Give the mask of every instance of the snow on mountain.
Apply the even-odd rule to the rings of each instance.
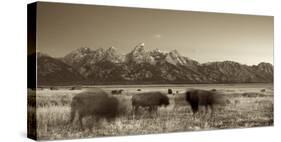
[[[146,52],[144,43],[140,43],[134,47],[132,51],[124,55],[118,53],[115,47],[93,49],[87,48],[80,48],[71,52],[61,59],[40,58],[45,57],[44,53],[39,55],[40,67],[39,65],[38,74],[45,79],[45,74],[50,74],[51,82],[62,82],[59,80],[72,81],[69,77],[74,75],[77,80],[84,78],[84,83],[88,84],[121,83],[144,83],[148,82],[153,83],[238,83],[261,82],[273,82],[273,66],[268,63],[261,63],[257,65],[250,66],[231,61],[213,62],[201,64],[196,61],[181,55],[176,49],[169,52],[163,51],[156,49]],[[62,76],[62,72],[67,75]]]
[[[105,60],[109,61],[113,63],[121,63],[123,61],[122,56],[117,53],[116,48],[112,46],[113,47],[111,47],[107,49],[106,49],[104,57],[104,61]]]
[[[138,64],[145,63],[155,64],[155,60],[154,59],[150,54],[150,53],[145,51],[144,47],[144,43],[141,43],[137,45],[131,52],[126,55],[126,62],[130,63],[134,63]]]

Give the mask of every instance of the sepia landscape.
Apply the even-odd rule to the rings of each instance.
[[[29,103],[35,108],[30,109],[30,114],[36,114],[37,126],[37,137],[42,140],[53,139],[78,138],[108,136],[130,135],[174,132],[208,130],[231,128],[241,128],[273,125],[273,77],[273,66],[268,63],[261,63],[257,65],[249,66],[230,61],[216,62],[201,64],[195,61],[180,55],[175,50],[171,52],[162,52],[154,50],[151,52],[145,52],[143,42],[124,57],[118,56],[114,48],[92,50],[88,48],[80,48],[68,54],[63,58],[57,59],[42,53],[37,53],[38,87],[36,88],[36,104]],[[110,95],[118,99],[118,110],[116,110],[120,115],[110,122],[102,116],[97,120],[94,115],[83,117],[81,125],[77,119],[79,114],[75,114],[73,123],[71,120],[71,113],[73,97],[82,93],[97,89],[100,88]],[[186,91],[192,89],[205,90],[219,94],[223,98],[222,102],[214,105],[213,114],[201,105],[198,113],[193,113],[190,103],[186,99]],[[135,113],[132,101],[133,96],[145,92],[154,94],[158,92],[168,96],[169,100],[169,105],[165,106],[159,105],[157,112],[151,111],[144,107],[137,113]],[[34,90],[30,90],[29,95],[35,94]],[[36,113],[32,112],[36,109]],[[89,82],[91,80],[96,82]]]
[[[242,128],[266,126],[273,126],[273,88],[272,84],[235,84],[231,85],[227,84],[192,84],[190,85],[160,85],[152,86],[148,85],[104,86],[99,86],[111,95],[113,90],[124,89],[122,93],[113,95],[122,102],[122,107],[126,107],[126,112],[114,120],[109,122],[104,119],[97,121],[90,117],[85,117],[83,121],[84,129],[80,128],[79,124],[77,120],[73,123],[69,123],[70,119],[71,105],[72,98],[77,94],[87,89],[75,90],[69,90],[72,88],[65,87],[55,90],[45,89],[41,90],[37,90],[36,99],[37,99],[36,106],[37,134],[39,139],[59,139],[82,138],[90,137],[111,136],[128,135],[161,133],[191,131],[212,130],[230,128]],[[193,118],[193,114],[189,105],[185,100],[183,92],[190,88],[203,89],[208,90],[215,89],[223,95],[226,95],[226,102],[217,106],[213,118],[208,113],[205,118],[204,113],[200,112],[197,116]],[[166,107],[159,107],[157,114],[154,113],[150,114],[146,111],[142,110],[143,112],[137,116],[133,115],[131,101],[132,95],[141,92],[148,92],[151,91],[160,91],[168,95],[170,101],[170,105]],[[168,88],[173,88],[174,92],[179,91],[179,94],[167,94]],[[31,110],[29,111],[35,111],[35,108]],[[141,91],[136,90],[141,89]]]
[[[38,2],[38,41],[36,51],[28,54],[29,61],[36,58],[36,87],[28,87],[28,129],[28,133],[40,140],[48,140],[132,135],[195,131],[270,126],[274,126],[274,108],[273,25],[273,18],[269,16],[262,16],[195,12],[100,6],[52,3]]]

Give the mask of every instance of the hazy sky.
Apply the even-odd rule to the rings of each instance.
[[[113,45],[120,53],[125,54],[132,50],[138,43],[145,42],[145,49],[149,51],[157,48],[166,51],[177,49],[180,54],[198,61],[201,63],[212,61],[217,61],[230,60],[250,65],[265,62],[273,63],[273,17],[265,16],[257,16],[210,13],[182,11],[144,9],[127,8],[86,5],[58,4],[54,3],[40,3],[38,7],[38,34],[38,48],[41,52],[46,53],[54,57],[61,57],[74,50],[81,47],[98,48],[107,48]]]

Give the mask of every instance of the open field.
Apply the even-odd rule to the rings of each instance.
[[[36,105],[37,107],[36,113],[37,125],[37,131],[38,139],[63,139],[93,137],[126,135],[145,134],[175,132],[220,129],[231,128],[239,128],[263,126],[273,126],[273,84],[229,84],[225,85],[221,84],[197,84],[195,85],[155,85],[151,86],[147,85],[139,86],[140,85],[124,86],[119,85],[111,86],[99,86],[109,93],[113,90],[117,89],[121,89],[125,90],[121,94],[115,95],[121,101],[123,105],[127,107],[127,114],[120,117],[110,122],[103,120],[99,122],[93,122],[91,117],[88,117],[83,120],[84,125],[88,126],[88,128],[84,129],[79,128],[77,123],[69,124],[70,112],[70,104],[73,96],[87,89],[87,87],[80,90],[70,90],[66,88],[61,88],[58,90],[53,90],[45,89],[37,91],[36,104],[28,106],[32,108]],[[215,89],[221,94],[226,96],[227,103],[224,105],[220,105],[216,106],[214,117],[203,116],[199,115],[193,117],[189,106],[184,100],[182,93],[188,88],[194,88],[210,90]],[[131,97],[134,93],[149,91],[161,91],[167,93],[168,88],[172,88],[173,92],[179,91],[179,94],[171,95],[169,93],[170,105],[167,107],[162,107],[158,109],[158,114],[150,115],[146,112],[136,118],[131,111]],[[30,114],[36,110],[34,109],[29,109]],[[137,89],[141,89],[141,91],[137,91]]]

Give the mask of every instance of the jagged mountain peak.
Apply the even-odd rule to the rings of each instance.
[[[105,52],[108,54],[118,54],[116,48],[113,46],[110,47],[105,50]]]
[[[154,64],[155,62],[154,63],[154,59],[150,54],[150,52],[146,52],[144,48],[144,43],[139,43],[131,52],[126,55],[126,57],[125,61],[131,63],[136,63],[138,64],[143,63],[147,63]]]
[[[101,53],[106,51],[107,50],[103,48],[99,48],[94,51],[96,52],[101,52]]]
[[[157,48],[151,51],[152,54],[164,54],[162,55],[169,53],[166,51],[161,50]]]
[[[152,51],[156,52],[163,52],[159,49],[157,48]]]
[[[270,63],[262,62],[257,65],[259,66],[265,66],[263,67],[268,66],[272,66],[270,67],[274,66]]]
[[[144,43],[139,43],[128,53],[124,55],[119,54],[117,49],[114,47],[91,49],[86,47],[80,48],[73,51],[61,59],[56,58],[57,60],[61,60],[68,64],[71,68],[58,62],[54,62],[48,58],[46,58],[46,62],[43,60],[39,60],[45,64],[46,64],[47,68],[42,68],[42,66],[40,71],[43,76],[47,73],[58,71],[55,69],[62,69],[69,74],[72,74],[71,69],[78,71],[88,82],[96,82],[104,83],[113,81],[123,83],[127,81],[136,81],[135,83],[151,82],[158,83],[215,83],[264,82],[272,82],[273,78],[273,67],[271,64],[263,62],[257,65],[250,66],[231,61],[210,62],[201,64],[194,60],[181,55],[177,50],[163,51],[157,48],[152,50],[146,51],[144,47]],[[54,75],[54,80],[59,77]],[[61,68],[58,66],[65,66]],[[66,68],[70,69],[68,72]]]
[[[87,47],[83,47],[79,48],[75,50],[74,50],[68,54],[64,56],[66,57],[63,58],[67,59],[67,58],[71,59],[72,58],[76,60],[78,60],[85,57],[86,56],[92,53],[93,51],[93,50]]]
[[[257,68],[257,70],[272,74],[273,74],[273,65],[269,63],[262,62],[260,63],[255,67],[255,66],[252,67]]]
[[[179,54],[180,53],[176,50],[173,50],[169,52],[165,59],[166,59],[167,62],[174,65],[185,65],[187,63],[186,59],[188,58],[185,58]]]
[[[174,56],[181,56],[177,50],[176,49],[171,51],[168,53]]]
[[[68,54],[63,57],[62,61],[69,65],[73,66],[75,67],[80,66],[81,61],[85,59],[87,57],[92,53],[94,52],[93,50],[87,47],[81,47],[83,48],[79,48],[74,50]]]
[[[71,53],[75,54],[79,54],[83,55],[90,54],[92,51],[93,53],[93,50],[87,47],[83,47],[79,48],[71,52]]]
[[[231,64],[235,65],[240,64],[240,63],[233,61],[225,60],[227,61],[223,61],[220,63],[227,64]]]
[[[116,48],[113,46],[112,46],[108,48],[107,51],[116,51]]]
[[[145,46],[145,43],[143,42],[140,43],[136,46],[143,47]]]
[[[88,47],[82,47],[76,50],[83,52],[88,52],[92,50]]]
[[[121,63],[119,62],[123,61],[122,56],[118,54],[115,47],[111,46],[110,48],[106,49],[104,57],[104,60],[109,61],[115,63]]]
[[[135,47],[131,52],[131,54],[140,53],[145,53],[146,52],[144,47],[144,43],[139,43],[139,44],[135,46]]]

